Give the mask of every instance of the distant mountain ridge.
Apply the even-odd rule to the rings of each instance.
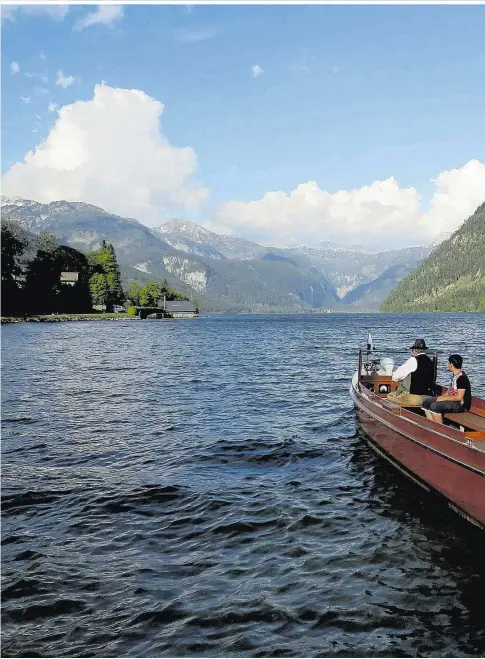
[[[378,299],[383,300],[383,293],[379,296],[376,291],[381,289],[381,283],[379,279],[387,270],[397,265],[401,266],[401,270],[394,275],[389,272],[389,279],[393,281],[393,285],[406,274],[414,269],[418,263],[429,255],[430,249],[426,247],[410,247],[397,250],[379,251],[375,252],[360,250],[356,251],[348,248],[332,247],[319,248],[306,246],[296,248],[296,252],[302,255],[333,284],[339,297],[346,303],[360,307],[369,304],[375,307]],[[363,286],[360,297],[355,295],[356,288]],[[347,297],[351,292],[355,292],[353,296]]]
[[[429,248],[421,247],[375,252],[343,247],[324,241],[317,245],[292,248],[266,247],[235,236],[219,235],[187,220],[174,219],[152,230],[133,218],[123,218],[91,205],[80,202],[55,201],[45,205],[31,200],[2,198],[2,217],[19,222],[32,233],[47,231],[55,234],[60,242],[86,252],[97,249],[103,239],[114,245],[125,282],[134,279],[142,282],[166,278],[179,290],[198,297],[204,309],[215,311],[303,311],[313,309],[376,309],[394,285],[429,254]]]
[[[46,204],[15,198],[2,197],[2,217],[20,221],[25,228],[33,233],[45,231],[55,234],[61,243],[67,244],[81,251],[91,251],[99,248],[104,238],[113,243],[123,262],[130,263],[139,258],[144,258],[149,255],[155,257],[160,253],[160,249],[168,249],[168,244],[154,235],[150,229],[133,218],[122,218],[97,207],[81,202],[56,201]]]
[[[192,222],[185,220],[175,219],[169,221],[154,229],[154,233],[161,236],[174,248],[190,252],[194,245],[202,246],[212,253],[217,254],[216,258],[226,258],[239,260],[261,258],[269,249],[236,236],[220,235],[210,231]]]
[[[440,243],[427,259],[413,272],[402,280],[392,291],[381,307],[382,311],[395,312],[452,311],[474,311],[485,312],[485,203],[482,203],[471,217],[466,220],[462,226],[447,239]]]

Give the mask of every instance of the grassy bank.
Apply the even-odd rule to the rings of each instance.
[[[1,317],[1,323],[4,324],[9,323],[32,322],[54,322],[77,321],[106,320],[139,320],[138,317],[129,315],[125,313],[93,313],[89,314],[74,314],[42,315],[22,317]]]

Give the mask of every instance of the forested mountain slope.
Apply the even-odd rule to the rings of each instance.
[[[485,202],[477,208],[473,215],[447,240],[439,245],[423,263],[412,273],[400,281],[382,305],[380,311],[393,312],[472,311],[485,312]]]

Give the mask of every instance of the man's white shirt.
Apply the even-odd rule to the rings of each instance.
[[[416,371],[418,367],[418,363],[416,357],[411,356],[406,362],[396,369],[392,376],[392,381],[400,381],[404,379],[408,375]]]

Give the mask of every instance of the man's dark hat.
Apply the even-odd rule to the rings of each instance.
[[[417,339],[414,344],[411,348],[413,350],[428,350],[428,347],[427,347],[424,339]]]

